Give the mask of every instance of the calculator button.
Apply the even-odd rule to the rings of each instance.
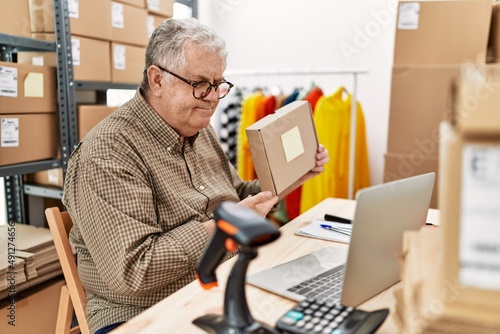
[[[304,329],[307,330],[311,330],[314,326],[314,324],[313,324],[309,322],[310,323],[305,324]]]
[[[315,333],[319,333],[323,330],[323,326],[319,325],[316,325],[313,329],[313,330]]]
[[[306,322],[303,320],[298,321],[295,325],[295,326],[299,328],[305,326]]]
[[[296,321],[301,320],[304,316],[305,315],[301,312],[298,312],[294,310],[290,310],[286,315],[286,318],[290,318]]]

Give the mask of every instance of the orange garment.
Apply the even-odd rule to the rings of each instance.
[[[304,212],[328,197],[347,198],[348,194],[349,169],[351,96],[344,100],[342,96],[344,91],[343,86],[332,95],[320,97],[316,105],[314,119],[319,142],[329,150],[330,161],[325,166],[325,171],[319,175],[305,182],[302,187],[300,212]],[[353,191],[370,186],[368,158],[364,118],[361,105],[357,102],[356,140],[354,180]]]
[[[237,167],[238,173],[243,180],[246,181],[257,179],[255,172],[250,149],[245,129],[263,117],[265,112],[264,107],[265,96],[260,91],[249,96],[243,100],[239,126],[238,127],[237,152]]]

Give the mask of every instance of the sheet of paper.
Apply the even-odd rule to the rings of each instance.
[[[410,2],[408,3],[400,3],[399,9],[398,20],[398,29],[410,30],[414,30],[418,29],[419,19],[420,3],[414,2]]]
[[[352,230],[352,225],[326,221],[321,219],[314,219],[311,223],[300,229],[294,234],[298,235],[303,236],[344,243],[350,243],[350,233]],[[328,225],[334,228],[338,229],[338,231],[328,230],[322,227],[321,225]]]

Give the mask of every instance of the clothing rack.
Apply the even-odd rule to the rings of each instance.
[[[350,137],[349,168],[348,189],[348,199],[353,199],[354,185],[354,181],[356,142],[357,102],[356,98],[357,88],[357,83],[358,75],[368,73],[367,69],[359,68],[324,68],[322,69],[305,69],[301,70],[291,69],[264,69],[256,70],[252,69],[228,70],[224,71],[226,76],[260,76],[283,75],[353,75],[353,80],[351,110]]]

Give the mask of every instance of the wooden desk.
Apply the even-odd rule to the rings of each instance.
[[[155,305],[112,332],[113,334],[162,333],[206,333],[192,323],[192,320],[200,316],[211,313],[222,314],[226,279],[236,260],[236,256],[222,265],[216,270],[219,286],[205,291],[196,280]],[[326,246],[349,247],[343,244],[305,237],[295,236],[294,232],[314,219],[323,217],[325,213],[337,214],[341,216],[350,217],[354,216],[355,201],[329,198],[325,200],[279,229],[282,234],[280,238],[274,242],[259,249],[259,256],[249,265],[248,274],[258,272],[266,268],[288,261]],[[246,284],[247,301],[254,319],[272,326],[288,310],[296,304],[295,302]],[[388,333],[392,334],[398,332],[392,317],[395,304],[393,293],[394,286],[362,304],[359,308],[366,310],[373,310],[381,308],[391,308],[391,313],[377,333]],[[431,209],[427,220],[437,224],[439,220],[439,211]]]

